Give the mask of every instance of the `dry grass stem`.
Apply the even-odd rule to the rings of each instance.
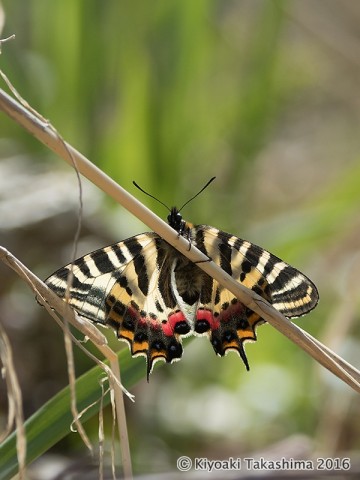
[[[99,425],[98,429],[99,449],[99,480],[103,480],[104,460],[104,428],[103,405],[103,399],[105,394],[104,391],[104,386],[102,382],[101,384],[102,394],[101,396],[99,412]]]
[[[19,468],[18,479],[22,480],[25,476],[26,448],[26,439],[23,412],[22,403],[22,395],[15,368],[13,361],[13,357],[10,342],[5,331],[0,322],[0,357],[3,366],[1,370],[6,382],[7,387],[8,405],[9,403],[7,425],[4,432],[0,436],[0,442],[7,437],[15,423],[18,432],[16,445]]]
[[[91,443],[79,418],[79,413],[77,408],[76,395],[76,388],[75,384],[76,380],[74,358],[73,350],[72,345],[72,336],[70,332],[69,325],[67,320],[67,316],[63,316],[63,323],[64,341],[66,354],[68,375],[69,381],[69,386],[71,394],[70,397],[70,406],[77,432],[78,432],[87,448],[93,453],[93,449]]]
[[[36,112],[13,99],[0,89],[0,108],[10,117],[56,153],[79,173],[83,175],[123,206],[185,256],[195,263],[209,275],[234,294],[241,302],[260,316],[310,355],[320,364],[326,368],[356,391],[360,393],[360,372],[316,339],[298,327],[276,310],[260,296],[245,287],[235,280],[217,265],[212,262],[194,246],[189,250],[187,240],[179,235],[166,223],[89,161],[80,153],[61,139],[53,127]],[[116,356],[103,339],[99,340],[99,331],[84,319],[80,319],[71,309],[67,308],[68,312],[64,312],[65,303],[50,291],[40,280],[36,287],[37,291],[62,315],[65,313],[68,320],[92,339],[104,356],[110,360],[110,384],[114,387],[114,391],[121,445],[128,449],[127,432],[127,428],[120,428],[120,424],[126,425],[126,420],[123,397],[119,393],[119,386],[126,394],[130,395],[121,384],[118,361]],[[128,452],[122,452],[125,478],[131,478],[131,469],[130,454],[129,449]],[[9,253],[3,251],[1,255],[9,260]]]
[[[117,355],[107,344],[107,339],[94,325],[86,319],[77,315],[73,309],[55,294],[37,277],[28,269],[14,256],[4,248],[0,246],[0,260],[14,270],[30,287],[36,295],[38,300],[46,308],[48,312],[63,329],[64,327],[63,323],[57,313],[85,335],[98,349],[104,357],[108,359],[110,363],[109,367],[85,349],[82,343],[78,340],[68,331],[72,341],[78,345],[91,359],[103,369],[108,377],[110,388],[113,389],[117,412],[117,423],[121,442],[120,444],[125,478],[132,479],[130,448],[129,448],[123,392],[133,401],[134,399],[133,395],[128,392],[121,382],[120,372]],[[76,405],[72,405],[72,411],[76,427],[84,442],[91,451],[92,449],[91,445],[79,421],[83,413],[77,413]]]
[[[325,346],[297,327],[261,297],[236,281],[213,262],[209,262],[207,257],[195,247],[188,249],[188,241],[176,233],[173,229],[130,194],[89,161],[80,153],[68,144],[60,142],[47,122],[43,122],[34,114],[0,91],[0,107],[12,118],[72,166],[75,160],[78,171],[114,199],[122,205],[193,262],[198,262],[198,266],[229,290],[244,304],[263,318],[274,327],[309,354],[318,362],[356,391],[360,393],[360,372],[354,367],[350,365]]]
[[[133,401],[133,396],[124,388],[121,382],[120,371],[117,355],[108,346],[104,335],[99,342],[99,331],[85,319],[81,319],[69,306],[58,300],[48,288],[43,283],[39,281],[40,291],[44,289],[42,299],[47,298],[50,294],[57,305],[57,309],[64,319],[64,325],[58,320],[64,331],[65,345],[67,356],[69,380],[71,392],[71,408],[78,431],[86,445],[91,449],[90,443],[80,422],[76,406],[75,389],[75,378],[72,348],[70,338],[74,341],[106,371],[109,379],[110,386],[114,391],[114,397],[117,410],[117,420],[120,439],[120,445],[123,464],[124,479],[132,479],[131,457],[128,436],[123,392]],[[77,156],[73,154],[74,150],[66,143],[50,123],[28,104],[18,92],[4,73],[0,71],[2,77],[18,101],[14,100],[0,89],[1,107],[5,107],[5,112],[9,115],[14,114],[13,120],[22,125],[20,118],[28,118],[28,125],[36,125],[47,134],[41,139],[52,138],[54,143],[64,155],[75,170],[78,182],[79,192],[79,202],[78,223],[75,235],[73,256],[75,260],[78,240],[81,231],[82,209],[82,188],[79,170],[77,166]],[[80,331],[88,331],[90,335],[86,334],[110,362],[110,369],[87,351],[70,333],[68,327],[68,321],[76,326]],[[51,315],[56,318],[55,314],[48,308],[48,304],[44,304]],[[28,130],[35,135],[35,130],[39,133],[39,129]],[[53,307],[55,303],[48,302]],[[35,281],[39,280],[35,276]],[[9,106],[8,110],[5,105]]]

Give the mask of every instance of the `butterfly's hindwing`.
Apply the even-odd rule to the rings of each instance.
[[[206,282],[212,286],[203,289],[200,297],[195,326],[195,332],[201,334],[207,333],[214,350],[221,357],[230,351],[238,352],[248,370],[249,368],[243,345],[244,341],[256,341],[255,327],[263,321],[259,316],[247,308],[228,290],[206,275]],[[245,282],[245,274],[250,272],[250,264],[238,251],[242,241],[236,237],[208,226],[197,226],[195,230],[196,245],[217,264],[221,266],[226,272],[241,282]],[[266,292],[266,282],[260,279],[260,273],[258,277],[259,281],[258,291],[264,298],[268,299]],[[246,285],[251,289],[254,285],[254,277],[251,284]]]
[[[114,328],[119,339],[127,342],[133,356],[144,355],[147,361],[147,373],[148,377],[156,361],[163,360],[169,363],[180,359],[182,355],[182,337],[192,334],[207,335],[216,354],[223,356],[229,351],[235,351],[240,355],[247,369],[249,368],[243,345],[245,341],[256,341],[256,327],[264,321],[260,316],[247,308],[235,296],[156,234],[152,232],[138,235],[88,254],[54,273],[46,282],[60,297],[66,298],[79,314],[91,320]],[[207,225],[193,226],[184,222],[177,209],[171,209],[170,225],[236,280],[268,301],[287,317],[303,316],[317,305],[318,295],[315,285],[304,275],[269,252],[247,241]]]

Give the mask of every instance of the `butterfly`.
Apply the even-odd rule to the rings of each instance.
[[[148,381],[155,363],[160,360],[170,363],[180,360],[183,353],[182,338],[192,335],[204,335],[208,337],[216,355],[223,356],[230,351],[238,353],[249,371],[249,365],[244,348],[245,341],[256,341],[256,327],[266,321],[239,301],[234,295],[154,232],[146,232],[89,253],[53,273],[45,282],[58,296],[64,299],[68,286],[68,277],[72,274],[67,301],[81,315],[94,322],[112,327],[120,340],[127,342],[133,357],[140,355],[146,357]],[[183,220],[180,210],[207,187],[214,177],[180,209],[174,207],[169,209],[168,222],[173,229],[189,241],[189,248],[194,245],[232,277],[270,302],[274,308],[289,318],[301,316],[309,312],[317,305],[319,296],[316,287],[309,278],[274,255],[259,246],[218,229],[207,225],[194,225]],[[152,196],[143,190],[134,182],[137,187],[148,195]]]

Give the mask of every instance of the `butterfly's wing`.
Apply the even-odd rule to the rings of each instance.
[[[289,318],[304,315],[314,308],[318,301],[318,293],[316,287],[306,276],[277,257],[262,248],[247,241],[209,226],[203,225],[194,228],[193,232],[194,240],[198,248],[235,279],[267,300],[278,310]],[[264,322],[262,318],[244,305],[230,292],[209,277],[201,293],[194,330],[198,333],[207,333],[216,353],[222,356],[229,350],[234,350],[241,356],[247,369],[249,368],[243,346],[245,340],[256,340],[255,327]]]
[[[181,338],[192,333],[208,335],[216,353],[222,356],[230,350],[235,350],[249,369],[243,346],[245,340],[256,340],[255,327],[264,321],[261,317],[244,306],[233,294],[207,275],[195,264],[189,261],[155,233],[144,233],[88,254],[54,273],[46,282],[60,297],[66,298],[79,314],[91,320],[114,328],[119,338],[129,343],[132,356],[142,355],[146,357],[148,378],[155,362],[160,359],[170,362],[181,359],[182,354]],[[234,278],[263,297],[288,317],[303,315],[316,306],[318,299],[316,287],[306,276],[260,247],[209,226],[203,225],[186,229],[187,235],[196,246]]]
[[[144,233],[88,254],[54,273],[45,282],[61,298],[68,297],[68,302],[81,315],[95,322],[114,327],[120,340],[125,340],[129,345],[133,356],[142,355],[146,357],[149,376],[154,363],[160,359],[170,362],[180,359],[182,355],[181,337],[191,333],[191,322],[196,310],[181,312],[171,286],[171,273],[174,268],[174,250],[155,233]],[[68,286],[70,272],[72,277]]]

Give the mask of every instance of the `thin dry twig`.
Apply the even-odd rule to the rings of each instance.
[[[80,341],[70,334],[73,342],[77,344],[86,354],[104,370],[108,377],[110,388],[113,389],[117,412],[118,428],[121,441],[121,450],[124,474],[124,478],[131,479],[132,475],[131,458],[127,433],[126,420],[124,401],[122,393],[123,391],[133,402],[134,398],[125,388],[121,382],[118,358],[115,352],[108,346],[106,337],[91,322],[84,318],[79,316],[72,308],[49,289],[45,284],[14,256],[7,250],[0,246],[0,260],[14,270],[30,287],[36,295],[38,300],[63,329],[63,324],[56,312],[60,314],[62,318],[66,317],[68,322],[73,325],[87,337],[110,362],[110,368],[87,350]],[[92,450],[90,443],[86,436],[85,432],[80,432],[84,435],[83,440],[89,449]],[[78,422],[83,412],[76,415],[74,422],[78,428]]]
[[[360,394],[360,372],[342,359],[320,342],[291,322],[261,297],[235,280],[217,265],[212,262],[194,246],[189,250],[187,240],[178,234],[167,224],[115,182],[74,148],[67,144],[65,149],[50,129],[35,116],[0,90],[0,107],[12,118],[72,166],[72,162],[68,152],[75,159],[78,170],[83,175],[122,205],[183,254],[230,291],[245,305],[260,316],[292,341],[298,345],[318,362]]]
[[[107,350],[104,354],[110,363],[110,369],[104,364],[94,357],[95,361],[100,364],[104,370],[108,370],[108,375],[110,387],[114,389],[114,399],[118,415],[117,420],[119,435],[121,441],[120,445],[123,465],[124,478],[132,479],[132,468],[124,401],[123,394],[123,390],[133,400],[132,396],[123,387],[121,382],[120,371],[117,356],[111,349],[107,348]],[[81,231],[82,213],[83,209],[82,196],[82,185],[79,170],[76,163],[76,158],[68,148],[67,144],[48,120],[43,117],[34,109],[29,104],[19,93],[4,73],[0,69],[0,74],[17,100],[19,101],[18,105],[30,114],[40,123],[46,126],[47,132],[51,131],[54,138],[57,138],[57,144],[62,146],[67,153],[66,157],[70,162],[75,171],[77,177],[79,193],[79,201],[78,222],[74,240],[73,259],[75,259],[78,241]],[[93,356],[71,335],[68,324],[68,315],[63,315],[63,324],[59,319],[57,320],[63,329],[68,369],[69,383],[71,394],[71,409],[78,432],[87,446],[92,452],[92,448],[84,429],[79,420],[81,415],[77,410],[75,390],[75,370],[73,356],[72,344],[71,340],[78,344],[85,351],[88,356]],[[72,280],[70,274],[68,281],[68,294]],[[48,310],[51,315],[56,319],[55,313]],[[97,345],[99,349],[103,342],[100,342]],[[6,41],[14,38],[14,36],[4,40]],[[65,311],[69,313],[69,305]],[[75,314],[75,318],[79,321],[79,317]]]
[[[70,407],[76,426],[78,432],[88,449],[92,452],[92,446],[79,419],[80,415],[77,409],[75,381],[76,381],[72,336],[69,329],[69,325],[66,314],[63,318],[63,323],[59,322],[62,328],[64,336],[64,342],[66,354],[70,393]],[[23,107],[30,111],[42,122],[46,122],[49,128],[53,130],[54,135],[57,136],[59,142],[66,148],[65,142],[62,138],[49,122],[36,111],[29,104],[19,93],[5,74],[0,69],[0,74],[15,97]],[[80,175],[76,166],[75,160],[69,151],[69,155],[76,173],[79,191],[79,206],[77,227],[74,238],[73,259],[75,261],[76,257],[77,246],[81,231],[83,205],[82,200],[82,187]],[[1,48],[1,43],[14,39],[16,35],[13,35],[1,41],[0,46]],[[68,290],[70,289],[70,284]]]
[[[21,391],[13,361],[11,345],[7,335],[0,322],[0,356],[3,367],[2,368],[2,373],[5,379],[7,385],[8,399],[8,405],[9,403],[7,426],[5,430],[0,436],[0,443],[10,433],[15,423],[18,432],[16,446],[19,465],[19,480],[25,479],[26,445],[26,439],[23,412],[22,403],[22,396]]]
[[[102,393],[100,402],[99,415],[98,440],[99,438],[99,480],[103,480],[104,476],[103,474],[104,462],[104,426],[103,407],[104,391],[104,387],[103,383],[101,383],[101,387]]]
[[[15,271],[30,287],[37,297],[38,302],[42,304],[53,317],[55,309],[62,317],[66,316],[68,321],[88,338],[110,362],[117,361],[117,355],[107,344],[107,339],[96,326],[85,318],[81,317],[51,290],[44,283],[13,255],[6,249],[0,246],[0,260]],[[133,401],[134,397],[119,381],[119,377],[110,369],[84,348],[81,342],[72,336],[74,342],[91,356],[92,359],[102,367],[113,382]],[[54,318],[59,324],[59,316]]]
[[[75,367],[73,348],[73,336],[70,331],[69,324],[67,320],[67,314],[63,318],[63,322],[62,327],[64,335],[64,340],[67,363],[68,376],[69,380],[70,396],[70,406],[76,427],[76,430],[91,453],[93,453],[93,449],[90,441],[80,420],[80,414],[77,408],[76,395],[76,389],[75,382],[76,384]]]
[[[2,52],[2,45],[7,42],[12,40],[15,39],[15,35],[14,34],[10,36],[9,37],[0,39],[0,55]],[[0,11],[0,18],[1,16],[1,9]],[[0,25],[0,31],[1,29],[1,23]]]

